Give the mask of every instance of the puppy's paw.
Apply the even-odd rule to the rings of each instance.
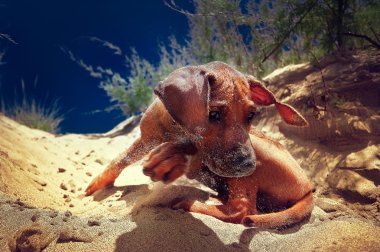
[[[102,174],[93,179],[86,189],[85,192],[85,196],[88,196],[101,189],[114,183],[114,178],[112,177],[108,177]]]
[[[153,149],[149,154],[143,165],[143,173],[148,176],[154,181],[162,181],[168,183],[173,181],[185,173],[186,169],[188,165],[187,151],[183,148],[183,144],[179,143],[166,142]]]

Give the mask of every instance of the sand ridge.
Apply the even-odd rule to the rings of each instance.
[[[129,119],[108,133],[83,135],[79,134],[54,135],[23,126],[0,114],[0,251],[205,251],[380,251],[380,198],[379,181],[380,153],[378,103],[372,99],[366,99],[366,90],[361,93],[354,90],[355,96],[364,98],[360,101],[351,101],[348,89],[355,79],[354,72],[344,80],[339,77],[345,69],[358,69],[371,76],[370,81],[358,79],[357,85],[361,87],[376,84],[380,77],[380,68],[376,67],[380,59],[380,54],[363,55],[359,54],[346,61],[330,59],[323,63],[323,69],[315,69],[309,64],[289,67],[278,71],[267,78],[276,96],[298,108],[308,103],[310,85],[321,86],[320,72],[326,73],[325,79],[340,84],[334,86],[343,98],[336,98],[324,115],[324,120],[314,119],[312,114],[307,115],[314,126],[306,130],[287,128],[279,123],[279,119],[270,108],[261,111],[255,126],[271,137],[283,143],[300,164],[316,186],[317,190],[314,194],[315,207],[309,219],[288,229],[278,230],[246,229],[242,225],[226,223],[209,216],[170,209],[168,205],[175,198],[184,197],[207,201],[212,191],[196,182],[182,178],[170,185],[153,182],[142,173],[140,163],[136,163],[124,171],[112,187],[96,192],[92,197],[84,197],[84,190],[90,181],[105,168],[110,161],[131,145],[140,134],[134,118]],[[371,102],[364,106],[362,102]]]
[[[380,228],[358,216],[349,209],[336,202],[332,203],[321,198],[319,204],[327,210],[316,207],[311,218],[301,225],[283,231],[269,230],[246,229],[241,225],[225,223],[211,217],[199,214],[190,214],[180,210],[173,210],[164,205],[177,197],[193,197],[204,200],[210,195],[206,189],[193,181],[182,179],[171,185],[152,182],[142,174],[139,164],[129,167],[116,181],[115,186],[96,193],[93,197],[83,197],[83,190],[93,176],[100,172],[116,153],[125,148],[139,135],[138,127],[128,135],[114,138],[73,135],[56,136],[36,130],[29,129],[1,115],[0,120],[1,137],[0,146],[1,187],[0,202],[1,215],[0,220],[0,246],[2,251],[8,251],[17,245],[47,251],[135,251],[172,251],[181,250],[185,251],[212,250],[219,249],[225,251],[248,250],[275,251],[279,249],[284,251],[296,249],[303,250],[338,248],[344,244],[355,244],[353,251],[369,246],[369,250],[379,248],[380,244],[377,238],[380,234]]]

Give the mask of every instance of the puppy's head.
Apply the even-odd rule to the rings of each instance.
[[[295,125],[302,125],[306,122],[294,109],[287,105],[277,102],[272,93],[252,77],[244,75],[223,62],[213,62],[205,65],[184,67],[173,72],[163,81],[157,85],[155,92],[175,121],[179,124],[190,134],[203,155],[203,161],[214,174],[224,177],[237,177],[248,176],[254,172],[256,165],[256,156],[250,140],[249,133],[251,123],[254,118],[257,105],[266,106],[274,104],[286,122]]]

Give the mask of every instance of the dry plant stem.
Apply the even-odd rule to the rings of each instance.
[[[312,51],[310,53],[313,57],[317,63],[317,67],[320,73],[323,85],[324,91],[324,95],[327,99],[328,93],[327,86],[325,80],[322,70],[321,65],[318,59]],[[327,112],[327,101],[325,98],[324,102],[324,106],[323,111],[326,112]],[[317,109],[316,105],[315,96],[311,87],[311,89],[314,105]],[[319,114],[319,111],[318,112]]]

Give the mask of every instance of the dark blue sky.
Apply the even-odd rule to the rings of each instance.
[[[80,133],[103,132],[110,129],[123,119],[121,113],[104,113],[90,114],[93,110],[103,109],[110,105],[109,100],[104,91],[98,88],[99,80],[91,77],[88,73],[69,58],[61,49],[62,47],[73,52],[77,57],[83,59],[87,63],[95,66],[99,65],[106,68],[111,68],[121,73],[125,72],[124,61],[124,56],[117,55],[99,43],[90,41],[90,37],[96,37],[110,42],[120,47],[124,54],[129,54],[131,46],[135,48],[141,56],[154,63],[158,61],[158,42],[167,43],[169,35],[174,35],[181,43],[185,41],[188,30],[188,26],[186,17],[166,7],[162,0],[129,1],[121,0],[12,0],[6,1],[0,0],[0,33],[7,33],[19,44],[13,44],[4,40],[0,40],[0,47],[6,49],[5,64],[0,66],[1,84],[0,89],[1,95],[7,103],[13,101],[15,90],[20,94],[21,78],[25,81],[27,95],[32,95],[39,100],[50,100],[59,98],[59,102],[62,112],[66,112],[65,120],[61,126],[63,132],[76,132]],[[188,0],[177,0],[181,6],[189,6]],[[38,77],[37,84],[34,88],[34,79]]]

